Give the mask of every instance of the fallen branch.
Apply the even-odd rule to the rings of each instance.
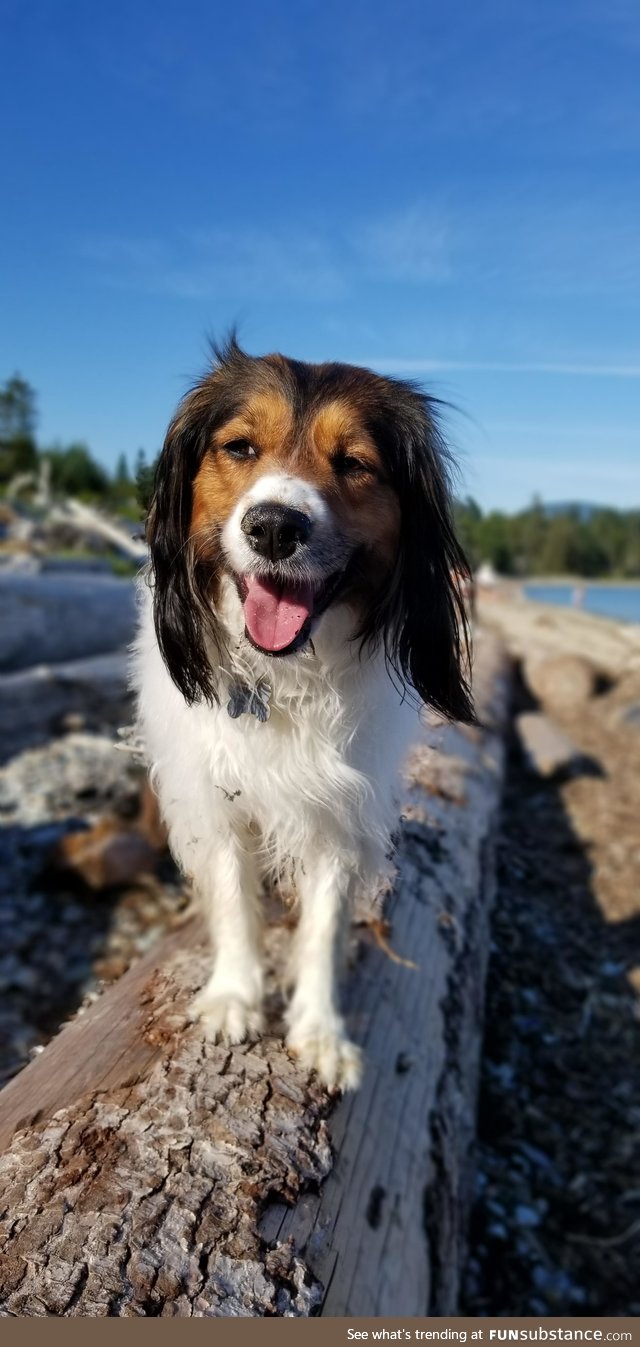
[[[70,498],[51,507],[48,516],[48,523],[61,523],[74,528],[82,535],[92,534],[103,538],[115,547],[118,551],[132,560],[141,563],[146,560],[148,553],[147,546],[143,539],[134,538],[122,527],[96,509],[74,498]]]

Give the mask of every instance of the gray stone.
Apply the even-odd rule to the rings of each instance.
[[[32,828],[57,822],[73,816],[91,817],[108,807],[124,813],[138,801],[142,773],[129,754],[118,752],[112,739],[105,736],[86,734],[71,734],[52,742],[44,748],[21,753],[0,770],[0,809],[5,825],[16,824],[23,828]]]

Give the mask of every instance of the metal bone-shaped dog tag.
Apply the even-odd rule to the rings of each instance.
[[[261,722],[266,722],[270,715],[270,708],[269,704],[271,689],[267,679],[262,677],[254,689],[243,683],[236,683],[231,687],[227,710],[230,717],[236,719],[246,713],[254,715]]]

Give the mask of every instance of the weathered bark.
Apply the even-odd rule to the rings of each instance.
[[[41,663],[77,660],[125,647],[133,636],[135,624],[135,592],[131,581],[95,574],[24,574],[12,572],[0,575],[0,670],[8,672],[28,668]]]
[[[0,1304],[6,1312],[31,1315],[117,1315],[412,1314],[454,1311],[464,1244],[493,871],[493,839],[501,782],[506,688],[505,663],[494,640],[480,636],[476,685],[483,730],[429,729],[408,763],[399,880],[389,906],[392,952],[362,929],[346,990],[347,1017],[368,1058],[362,1090],[337,1102],[300,1071],[285,1051],[280,1034],[281,980],[288,921],[271,924],[268,935],[270,1035],[257,1044],[229,1049],[205,1043],[199,1026],[188,1024],[187,1007],[207,965],[201,935],[194,921],[175,933],[66,1029],[0,1096],[0,1236],[6,1249],[0,1273]]]

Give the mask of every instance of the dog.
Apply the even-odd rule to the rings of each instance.
[[[398,820],[394,793],[399,765],[416,730],[419,705],[425,702],[449,719],[474,720],[468,677],[468,636],[459,580],[470,573],[451,523],[448,453],[439,427],[438,404],[415,385],[341,363],[307,364],[280,355],[248,356],[233,337],[215,351],[212,367],[184,399],[172,421],[159,459],[147,527],[151,563],[142,591],[140,628],[134,661],[139,723],[173,852],[206,910],[215,954],[213,970],[193,1009],[213,1038],[234,1044],[262,1030],[263,975],[260,948],[261,887],[266,877],[287,874],[295,889],[300,912],[292,947],[292,994],[287,1013],[287,1047],[329,1087],[356,1088],[361,1074],[360,1050],[347,1038],[337,998],[340,958],[355,892],[374,903],[390,882],[392,837]]]

